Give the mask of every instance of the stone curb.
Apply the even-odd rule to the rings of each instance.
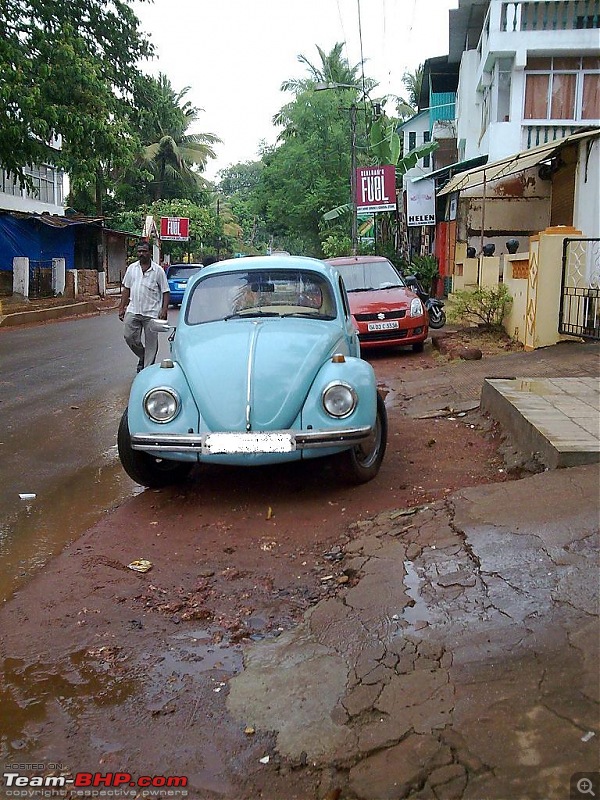
[[[74,316],[80,316],[86,314],[98,314],[100,313],[95,302],[89,301],[62,306],[57,306],[29,311],[17,312],[0,317],[0,327],[13,326],[30,323],[64,318]]]

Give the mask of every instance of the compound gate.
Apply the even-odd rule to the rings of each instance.
[[[563,245],[562,276],[558,332],[600,341],[600,238],[565,238]]]

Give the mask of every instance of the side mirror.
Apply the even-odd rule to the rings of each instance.
[[[149,324],[150,329],[156,333],[168,333],[171,327],[168,322],[169,321],[158,319],[153,319]]]

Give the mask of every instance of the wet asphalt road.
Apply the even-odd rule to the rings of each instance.
[[[26,327],[0,330],[0,410],[2,423],[0,429],[0,597],[2,601],[22,582],[97,520],[99,516],[139,489],[121,470],[116,451],[116,432],[135,372],[136,360],[123,341],[121,324],[115,311],[98,315]],[[168,342],[162,337],[160,354],[167,354]],[[22,493],[35,495],[34,499],[20,499]]]

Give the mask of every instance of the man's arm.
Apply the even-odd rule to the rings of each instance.
[[[165,291],[162,296],[162,306],[157,319],[167,320],[169,301],[170,303],[170,291]]]
[[[129,303],[130,297],[130,289],[123,286],[121,298],[118,314],[120,320],[123,320],[125,314],[126,308]]]

